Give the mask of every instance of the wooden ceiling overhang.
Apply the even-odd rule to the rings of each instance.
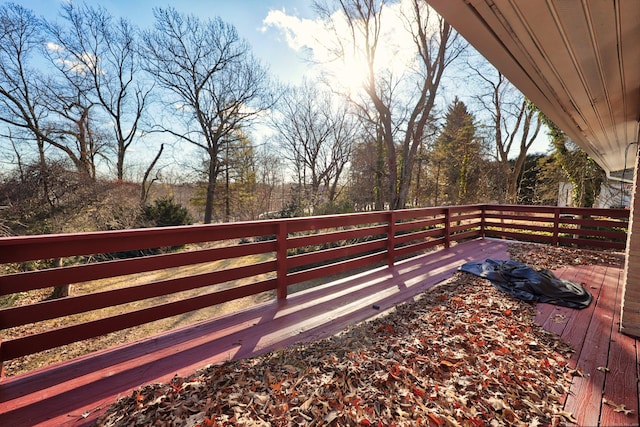
[[[633,173],[622,173],[635,165],[639,134],[640,106],[640,3],[636,0],[426,0],[429,4],[534,103],[576,143],[584,149],[610,176],[632,181]]]

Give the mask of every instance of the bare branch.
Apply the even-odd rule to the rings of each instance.
[[[208,159],[208,185],[204,219],[207,224],[212,218],[213,201],[217,176],[221,169],[220,149],[225,140],[229,138],[242,127],[249,126],[260,113],[270,108],[273,103],[270,93],[267,72],[253,56],[247,43],[239,37],[234,27],[218,18],[203,21],[194,16],[181,14],[172,8],[162,9],[154,9],[156,21],[154,29],[143,34],[145,53],[148,59],[145,68],[161,88],[167,91],[168,105],[173,105],[175,116],[183,120],[183,128],[176,128],[169,125],[162,126],[173,135],[205,151]]]

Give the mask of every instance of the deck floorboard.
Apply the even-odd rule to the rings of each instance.
[[[588,270],[590,274],[578,276],[578,281],[589,284],[586,280],[593,280],[596,286],[600,286],[600,292],[594,296],[594,301],[589,308],[577,312],[572,322],[576,327],[571,329],[571,333],[562,336],[565,340],[571,343],[582,340],[582,345],[576,346],[580,348],[574,355],[578,355],[577,360],[573,359],[584,376],[575,376],[565,404],[566,411],[574,414],[578,425],[585,426],[597,426],[599,421],[606,366],[612,326],[612,315],[606,312],[610,302],[615,298],[615,290],[602,285],[603,277],[592,265]]]
[[[621,268],[602,265],[594,266],[573,266],[555,272],[559,277],[583,284],[594,296],[593,302],[587,309],[575,310],[538,303],[538,314],[535,320],[546,329],[558,334],[576,350],[569,361],[583,376],[574,376],[570,391],[565,400],[565,410],[574,416],[577,426],[640,426],[640,419],[638,415],[638,378],[637,340],[619,332],[621,290]]]
[[[616,329],[620,321],[620,304],[616,304],[614,311],[614,329],[612,333],[607,366],[609,372],[606,372],[600,423],[604,426],[631,426],[638,425],[639,419],[632,414],[638,414],[638,396],[637,392],[638,378],[636,352],[636,340],[628,336],[619,333]],[[607,280],[618,281],[619,272],[613,271],[606,275]],[[621,299],[621,286],[616,286],[617,291],[616,302]],[[628,415],[623,410],[632,411]]]

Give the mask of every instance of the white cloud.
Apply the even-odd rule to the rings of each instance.
[[[59,57],[55,59],[56,63],[63,65],[64,69],[79,74],[85,74],[89,69],[97,67],[97,60],[96,56],[88,53],[87,52],[83,53],[80,60],[70,59],[65,58],[65,51],[64,47],[54,42],[47,42],[45,45],[48,50],[54,53]],[[97,71],[103,73],[102,69]]]
[[[263,21],[263,31],[270,27],[276,28],[283,34],[288,45],[294,51],[308,55],[309,59],[319,64],[319,68],[325,73],[333,76],[337,84],[353,89],[359,86],[368,73],[364,55],[361,49],[361,43],[354,49],[351,31],[343,15],[336,12],[326,20],[316,19],[304,19],[289,14],[284,10],[271,10]],[[382,25],[375,65],[377,72],[392,72],[396,77],[414,66],[416,59],[416,49],[411,35],[407,28],[406,18],[401,14],[410,10],[409,0],[402,1],[384,6],[382,13]],[[340,57],[335,53],[339,50],[345,51],[345,56]]]
[[[263,33],[269,27],[274,27],[278,29],[282,32],[289,47],[298,52],[306,48],[313,49],[317,44],[316,35],[327,31],[325,23],[319,20],[302,19],[292,15],[288,15],[285,10],[270,10],[268,14],[263,21],[264,25],[262,29]]]
[[[47,42],[46,44],[46,48],[50,51],[56,52],[60,52],[63,51],[63,47],[53,42]]]

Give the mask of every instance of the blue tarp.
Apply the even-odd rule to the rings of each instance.
[[[549,303],[567,307],[580,309],[588,307],[592,300],[592,295],[579,284],[558,278],[549,270],[536,270],[524,264],[510,260],[498,260],[488,259],[483,262],[468,262],[461,266],[460,270],[488,279],[495,287],[519,299],[530,302],[538,302]]]

